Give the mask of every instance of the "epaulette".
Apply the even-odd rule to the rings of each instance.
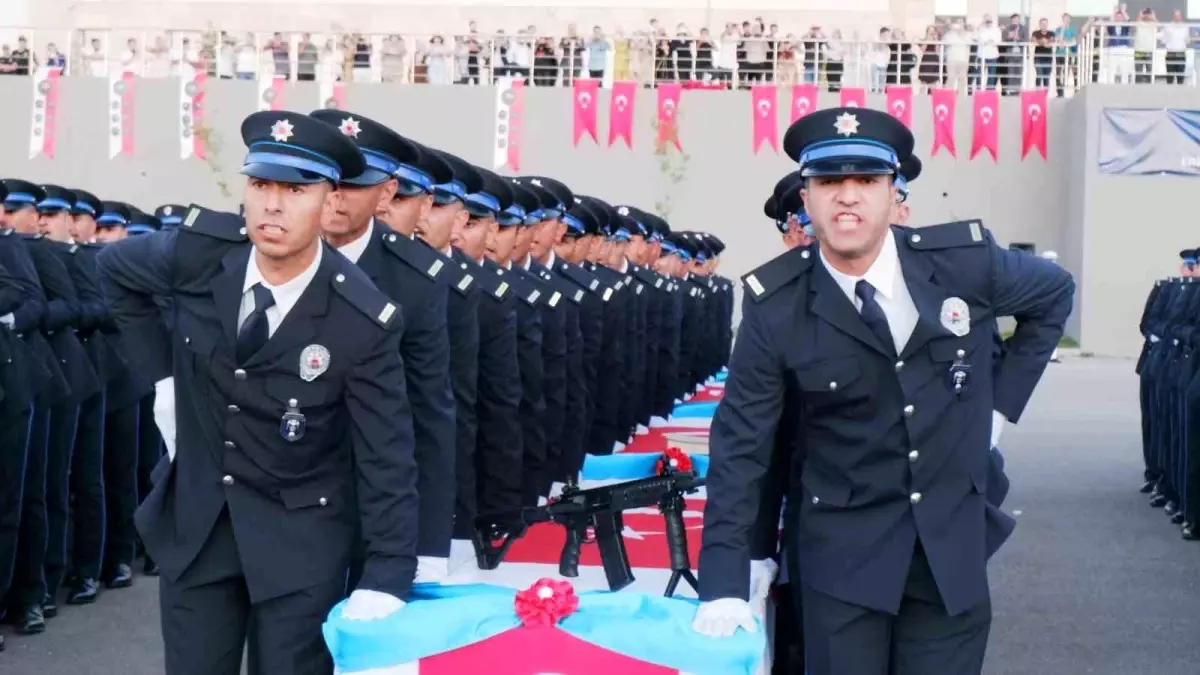
[[[662,290],[667,281],[664,278],[652,270],[643,267],[639,267],[634,274],[646,284],[656,289]]]
[[[490,296],[494,298],[498,301],[503,301],[510,296],[509,291],[510,286],[504,274],[502,269],[495,265],[495,270],[490,270],[486,264],[491,261],[485,260],[485,265],[478,268],[479,274],[478,282],[481,289]]]
[[[934,225],[913,229],[908,229],[906,233],[906,240],[911,248],[918,250],[931,250],[986,245],[990,237],[979,220],[966,220]]]
[[[515,267],[506,272],[504,276],[509,279],[515,293],[529,306],[536,307],[545,302],[548,297],[545,290],[534,276],[522,269]]]
[[[394,232],[389,232],[382,235],[383,244],[386,249],[414,269],[432,280],[436,280],[438,276],[446,266],[445,258],[425,243]]]
[[[742,277],[744,285],[756,302],[760,302],[771,295],[777,290],[811,268],[813,255],[808,247],[796,247],[776,257]]]
[[[243,242],[248,240],[247,231],[244,218],[234,213],[213,211],[193,204],[189,209],[188,213],[181,224],[183,230],[231,242]]]
[[[73,255],[78,252],[82,247],[78,244],[73,243],[69,245],[68,252]]]
[[[345,260],[333,276],[333,288],[354,307],[383,327],[389,326],[392,319],[396,316],[398,308],[383,293],[379,291],[361,269]]]
[[[603,298],[606,290],[609,290],[609,296],[611,296],[611,290],[604,287],[599,278],[581,267],[563,262],[559,264],[559,271],[587,290],[595,293]]]

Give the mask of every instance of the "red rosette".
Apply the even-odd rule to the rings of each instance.
[[[655,471],[656,475],[664,475],[668,473],[685,473],[693,471],[693,465],[692,461],[688,455],[678,447],[668,447],[659,460],[655,463]]]
[[[526,627],[551,627],[578,609],[579,601],[571,583],[548,578],[541,578],[528,589],[515,593],[514,608],[519,621]]]

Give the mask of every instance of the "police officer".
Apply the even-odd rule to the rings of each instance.
[[[632,313],[621,275],[601,263],[607,259],[608,238],[615,210],[605,202],[593,196],[579,196],[583,207],[590,211],[589,229],[578,245],[586,247],[586,252],[577,252],[581,267],[599,280],[604,291],[600,297],[602,302],[601,341],[596,370],[593,419],[586,447],[588,454],[604,455],[623,449],[630,431],[622,425],[621,387],[626,380],[629,335],[627,320]]]
[[[636,207],[622,205],[617,207],[618,213],[627,219],[629,238],[624,247],[624,268],[620,270],[633,277],[636,295],[639,299],[637,320],[642,338],[638,365],[631,375],[635,390],[636,430],[639,434],[647,432],[654,415],[653,380],[657,371],[659,340],[661,332],[661,306],[665,279],[647,265],[648,252],[651,247],[652,232],[649,215]]]
[[[81,244],[91,244],[97,242],[97,224],[96,219],[101,214],[102,202],[92,193],[79,189],[72,189],[75,199],[75,203],[71,210],[72,222],[70,235],[74,242]]]
[[[793,249],[745,277],[747,295],[725,395],[714,420],[704,541],[700,561],[702,603],[693,626],[702,633],[719,635],[754,626],[745,598],[749,587],[746,533],[753,523],[756,493],[771,459],[770,439],[783,407],[787,381],[793,383],[803,405],[807,458],[792,498],[799,512],[790,519],[787,550],[799,559],[808,673],[980,673],[991,616],[985,569],[987,557],[1001,542],[988,539],[985,523],[1002,515],[986,503],[989,438],[994,406],[1007,420],[1017,421],[1070,311],[1074,285],[1068,273],[1024,253],[999,248],[977,221],[912,231],[887,222],[896,196],[892,177],[912,150],[912,133],[884,112],[836,107],[807,116],[791,128],[784,144],[807,177],[803,197],[819,240],[814,249]],[[993,377],[991,323],[994,316],[1019,314],[1022,325]]]
[[[251,114],[241,125],[246,145],[245,218],[192,207],[178,230],[129,239],[106,249],[99,258],[104,285],[131,366],[160,377],[158,414],[169,456],[156,467],[153,491],[138,510],[137,523],[145,544],[161,567],[160,593],[166,672],[215,675],[240,673],[244,643],[248,643],[250,673],[328,673],[333,666],[318,629],[330,609],[344,594],[347,562],[360,527],[368,548],[362,579],[341,611],[349,620],[383,617],[401,608],[416,571],[417,494],[411,420],[399,350],[403,324],[396,306],[372,286],[363,272],[320,241],[320,226],[339,209],[338,183],[365,170],[361,152],[337,130],[303,114],[270,111]],[[174,295],[174,329],[167,331],[153,298]]]
[[[153,215],[161,225],[161,229],[173,229],[182,225],[184,215],[187,209],[181,205],[175,204],[164,204],[156,208]]]
[[[625,442],[631,442],[633,433],[646,433],[649,419],[642,387],[628,387],[632,383],[641,381],[647,368],[650,337],[648,323],[649,299],[648,284],[637,276],[641,269],[629,259],[629,253],[634,234],[644,237],[645,227],[638,222],[630,206],[620,205],[613,208],[610,239],[612,250],[607,266],[620,276],[623,284],[631,298],[627,334],[631,343],[624,349],[629,360],[622,384],[627,389],[620,398],[622,403],[622,426],[629,435]]]
[[[310,115],[338,129],[358,145],[368,169],[358,176],[343,178],[341,204],[333,219],[323,224],[324,239],[363,270],[376,286],[400,307],[405,328],[400,353],[403,361],[416,444],[420,517],[418,532],[418,580],[433,581],[446,576],[454,511],[454,401],[450,383],[450,358],[447,325],[447,289],[436,278],[447,264],[436,252],[377,220],[375,214],[402,194],[410,200],[429,200],[436,178],[420,166],[419,149],[387,127],[361,115],[325,108]],[[398,209],[391,220],[404,222],[407,211]],[[357,569],[351,575],[350,586],[357,582]]]

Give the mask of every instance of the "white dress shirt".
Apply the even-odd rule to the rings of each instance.
[[[372,218],[369,223],[367,228],[363,234],[357,239],[337,248],[337,250],[353,263],[357,264],[362,255],[365,251],[372,239],[374,230],[374,218]]]
[[[317,253],[309,267],[296,277],[278,286],[274,286],[265,281],[257,264],[256,251],[252,249],[248,262],[238,320],[239,331],[243,324],[255,308],[254,296],[251,287],[260,283],[272,293],[276,303],[265,311],[268,322],[268,336],[273,335],[286,316],[295,305],[305,290],[315,277],[320,265],[323,253],[323,244],[317,247]]]
[[[861,302],[854,291],[858,281],[865,280],[876,289],[875,299],[882,309],[888,321],[897,354],[902,352],[917,324],[919,314],[903,276],[894,233],[890,233],[876,259],[862,277],[856,277],[845,274],[835,269],[820,250],[821,261],[835,281],[858,310],[861,311]]]
[[[552,248],[549,252],[549,256],[544,266],[548,269],[553,270],[555,266],[556,260],[556,256],[555,252]]]
[[[532,254],[527,253],[521,266],[525,271],[530,271],[532,260]]]

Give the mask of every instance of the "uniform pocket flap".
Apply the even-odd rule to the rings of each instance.
[[[929,347],[930,358],[934,361],[944,361],[948,362],[967,358],[975,348],[973,341],[967,337],[949,337],[936,339],[929,342]]]
[[[333,503],[334,490],[330,489],[328,485],[314,483],[285,488],[280,491],[281,498],[286,508],[290,510],[312,507],[324,507]]]
[[[845,507],[849,505],[852,494],[851,487],[845,484],[829,481],[816,476],[812,471],[805,471],[802,476],[802,482],[805,492],[805,498],[811,505],[816,506],[823,504],[838,507]]]
[[[312,382],[306,382],[298,376],[293,377],[273,376],[266,379],[265,388],[267,395],[289,407],[296,407],[302,409],[315,405],[325,403],[332,390],[328,383],[316,381]]]
[[[861,367],[856,358],[845,358],[834,360],[825,360],[802,366],[797,369],[796,377],[802,389],[809,392],[818,392],[822,391],[834,393],[859,379],[862,373]]]

